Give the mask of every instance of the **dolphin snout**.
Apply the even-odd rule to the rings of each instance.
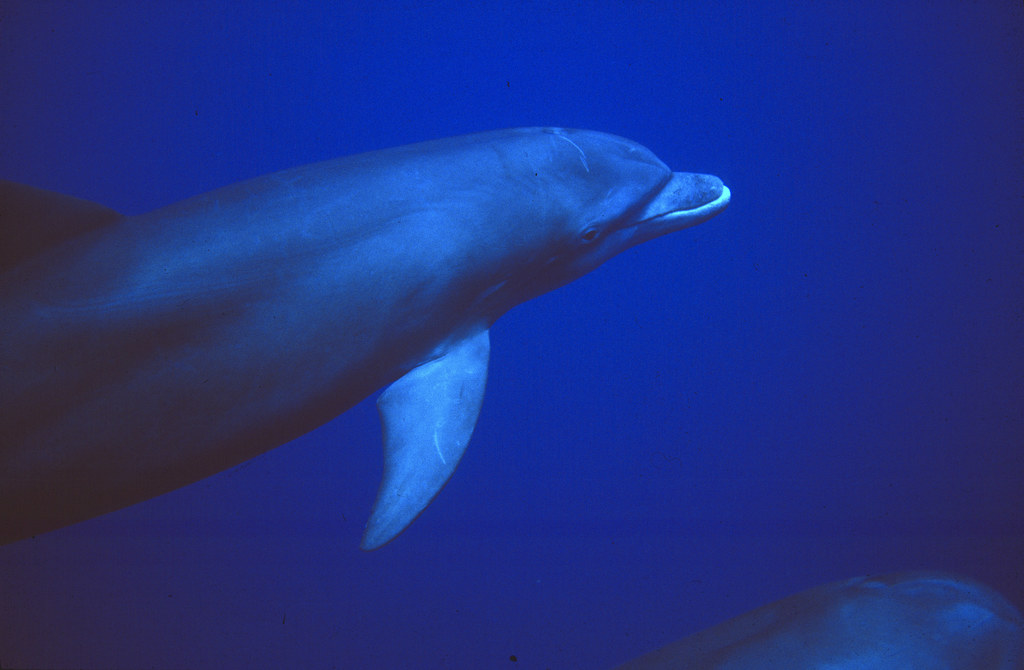
[[[690,173],[675,173],[669,185],[671,192],[670,197],[677,203],[677,208],[683,210],[693,209],[714,201],[722,195],[724,189],[724,185],[721,179],[713,175]]]
[[[719,177],[706,174],[674,172],[669,180],[662,189],[644,208],[639,214],[637,221],[647,224],[656,221],[666,224],[671,223],[677,229],[698,223],[717,214],[728,205],[730,192]]]
[[[634,244],[671,232],[684,229],[710,219],[728,207],[731,195],[729,190],[718,177],[705,174],[674,172],[668,182],[638,214],[634,220],[636,224],[633,240]]]

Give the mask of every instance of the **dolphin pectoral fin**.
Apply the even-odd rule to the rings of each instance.
[[[460,341],[441,357],[418,366],[393,383],[379,397],[377,403],[383,425],[384,459],[383,479],[361,543],[361,548],[369,551],[380,547],[395,538],[425,509],[452,475],[465,450],[475,426],[483,400],[489,353],[489,332],[483,330]]]

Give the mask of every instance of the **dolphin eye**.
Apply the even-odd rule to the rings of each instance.
[[[589,227],[584,229],[580,236],[583,241],[588,242],[592,241],[598,237],[599,233],[598,228],[594,227]]]

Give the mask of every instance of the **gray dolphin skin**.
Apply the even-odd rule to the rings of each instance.
[[[390,541],[418,516],[450,478],[471,437],[484,395],[491,323],[512,307],[575,279],[637,243],[705,221],[725,209],[731,192],[714,176],[673,172],[648,150],[629,140],[598,132],[552,128],[523,128],[474,134],[383,150],[295,168],[229,186],[138,216],[124,216],[97,204],[5,181],[0,190],[0,543],[25,538],[121,508],[202,479],[299,437],[334,418],[384,386],[378,402],[384,433],[384,477],[360,546],[371,551]]]
[[[1024,618],[1001,594],[973,580],[938,572],[911,572],[850,579],[813,588],[769,604],[618,666],[616,670],[885,670],[941,669],[946,670],[1019,670],[1024,667]]]

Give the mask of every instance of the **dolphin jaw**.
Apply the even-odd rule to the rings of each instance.
[[[635,245],[669,233],[685,229],[697,225],[714,217],[726,208],[731,198],[731,191],[715,177],[719,186],[711,192],[716,196],[703,203],[687,207],[691,202],[678,183],[683,179],[694,176],[681,173],[675,173],[670,181],[639,214],[630,226],[630,245]]]
[[[675,220],[685,217],[689,219],[695,219],[694,223],[699,223],[720,213],[729,204],[731,197],[730,189],[723,185],[721,194],[711,201],[690,209],[676,209],[648,216],[638,221],[637,225],[645,225],[651,223],[661,223]]]

